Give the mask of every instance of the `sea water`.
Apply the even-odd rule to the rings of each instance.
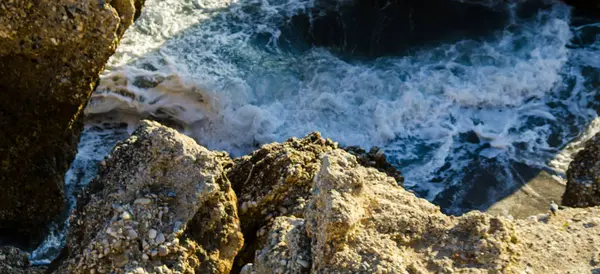
[[[600,78],[600,22],[577,14],[564,4],[550,2],[531,6],[515,1],[505,5],[503,1],[463,1],[496,9],[494,19],[479,18],[443,29],[445,21],[422,29],[441,28],[438,35],[416,32],[422,23],[412,15],[426,16],[424,9],[406,13],[407,29],[390,27],[376,17],[362,16],[349,1],[283,0],[147,0],[141,16],[127,31],[115,55],[111,58],[85,111],[87,117],[77,156],[65,178],[71,207],[75,202],[73,196],[96,174],[96,166],[118,141],[127,138],[140,119],[151,118],[176,128],[210,149],[225,150],[233,156],[241,156],[266,143],[282,141],[317,131],[343,145],[378,146],[384,150],[390,162],[403,172],[406,188],[440,205],[447,214],[460,214],[475,209],[484,209],[516,189],[539,171],[545,171],[562,178],[573,154],[581,148],[584,141],[600,130],[596,112]],[[69,225],[65,222],[54,225],[50,236],[32,255],[33,262],[42,263],[54,258],[62,245]],[[359,35],[378,32],[377,40]],[[379,10],[390,8],[384,2]]]

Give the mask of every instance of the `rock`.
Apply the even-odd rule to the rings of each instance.
[[[155,241],[156,243],[157,244],[161,244],[165,242],[165,235],[163,233],[159,233],[161,234],[158,234],[158,237],[157,235]]]
[[[292,138],[283,143],[267,144],[251,154],[235,160],[235,164],[227,174],[238,197],[238,205],[241,209],[240,218],[246,243],[245,247],[236,260],[235,272],[239,272],[242,266],[252,261],[254,255],[254,251],[264,244],[266,238],[260,236],[256,239],[257,232],[262,227],[269,224],[269,220],[282,215],[283,208],[286,216],[293,216],[302,217],[307,200],[310,195],[314,177],[320,167],[320,155],[336,148],[337,144],[327,139],[321,137],[319,133],[313,133],[301,139]],[[263,230],[269,230],[268,226]]]
[[[585,148],[576,155],[570,165],[567,171],[567,186],[562,198],[562,205],[573,207],[583,207],[596,206],[600,205],[600,132],[585,143]]]
[[[243,267],[244,273],[249,274],[257,274],[270,273],[274,270],[284,266],[284,272],[292,274],[306,273],[310,273],[310,240],[306,234],[306,228],[303,219],[292,217],[277,217],[273,224],[264,248],[256,253],[255,264],[248,264]],[[285,264],[281,263],[284,260]]]
[[[45,273],[46,270],[45,267],[31,267],[28,259],[29,255],[27,252],[24,252],[19,249],[15,247],[9,246],[0,247],[0,273],[5,274],[40,274]]]
[[[93,0],[63,0],[45,1],[21,0],[21,1],[0,1],[0,129],[0,189],[0,234],[27,246],[35,246],[44,238],[46,224],[60,213],[64,206],[64,175],[75,154],[80,133],[82,129],[81,113],[108,58],[113,54],[122,34],[131,23],[136,12],[134,0],[97,1]]]
[[[545,171],[541,171],[534,177],[528,181],[522,184],[509,195],[504,197],[500,200],[495,202],[484,211],[487,213],[497,216],[511,216],[522,219],[537,214],[548,212],[550,201],[560,201],[561,197],[565,190],[565,182],[556,178]]]
[[[358,162],[362,165],[366,167],[372,167],[382,172],[395,179],[399,185],[403,186],[404,182],[404,178],[399,170],[389,163],[384,153],[380,149],[379,147],[372,147],[368,152],[360,147],[356,146],[351,146],[342,148],[356,157]]]
[[[245,267],[245,273],[299,273],[301,264],[278,264],[283,259],[292,262],[294,254],[309,254],[310,258],[301,258],[310,264],[310,273],[539,273],[549,272],[562,273],[589,273],[598,267],[591,265],[598,252],[597,243],[600,239],[600,227],[589,225],[597,219],[600,208],[574,209],[564,209],[559,211],[558,215],[545,218],[511,220],[503,217],[496,217],[476,211],[458,217],[443,215],[437,207],[398,186],[395,180],[376,170],[360,166],[355,157],[341,150],[335,150],[323,156],[322,165],[314,181],[314,190],[304,214],[306,220],[278,217],[268,233],[269,240],[257,254],[254,262]],[[304,239],[310,239],[310,243],[298,244],[291,239]]]
[[[225,152],[212,152],[198,145],[190,138],[155,122],[143,121],[130,138],[116,146],[106,161],[106,165],[79,198],[75,215],[67,241],[67,249],[64,260],[60,262],[57,273],[90,273],[93,269],[97,273],[123,273],[139,267],[150,273],[229,273],[234,258],[243,245],[236,205],[237,199],[222,168],[232,162]],[[146,239],[128,240],[121,237],[116,240],[105,232],[107,227],[111,227],[111,231],[118,231],[124,227],[130,227],[142,235],[148,235],[155,240]],[[114,203],[131,213],[132,217],[128,221],[114,217],[119,215]],[[144,197],[152,197],[153,203],[135,203]],[[92,255],[107,248],[108,252],[102,258]],[[169,238],[169,244],[157,243],[164,240]],[[163,212],[162,219],[157,218],[159,212]]]
[[[150,229],[148,232],[148,238],[151,239],[155,239],[157,235],[157,231],[154,229]]]
[[[158,248],[158,254],[159,256],[163,256],[163,257],[168,255],[168,250],[166,246],[162,245],[161,244]]]

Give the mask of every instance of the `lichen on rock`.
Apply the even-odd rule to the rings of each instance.
[[[77,211],[71,221],[72,225],[67,242],[67,253],[57,273],[148,273],[229,273],[234,259],[243,244],[237,213],[236,197],[224,172],[224,167],[232,162],[226,153],[210,151],[196,144],[194,140],[155,122],[142,121],[140,126],[129,139],[116,146],[106,160],[102,169],[78,200]]]

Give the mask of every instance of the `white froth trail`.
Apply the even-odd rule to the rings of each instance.
[[[209,148],[225,150],[236,156],[247,153],[262,144],[316,131],[343,144],[367,147],[375,145],[383,147],[391,162],[400,167],[406,179],[406,185],[431,200],[451,186],[461,184],[467,167],[476,159],[497,159],[502,172],[510,173],[509,162],[517,162],[540,168],[553,168],[560,176],[575,149],[562,149],[580,133],[570,128],[582,129],[597,116],[588,106],[592,94],[588,91],[580,67],[584,65],[600,69],[600,45],[574,50],[569,44],[576,30],[570,26],[570,9],[562,4],[540,12],[532,19],[515,18],[504,30],[482,40],[467,40],[441,45],[404,57],[386,57],[365,61],[343,59],[325,48],[312,48],[306,51],[280,50],[281,28],[292,15],[312,8],[312,0],[257,0],[219,1],[147,0],[141,16],[127,31],[116,54],[111,58],[85,111],[93,119],[84,133],[78,157],[89,157],[91,162],[102,159],[118,139],[126,138],[121,129],[105,129],[103,124],[128,123],[131,131],[139,119],[150,118],[166,121]],[[594,124],[580,136],[582,141],[600,128]],[[111,131],[120,133],[108,141],[97,136]],[[477,144],[461,139],[468,134],[475,135]],[[95,174],[95,168],[83,169],[85,174]],[[84,148],[94,146],[107,148],[92,151]],[[512,178],[510,174],[498,174],[502,178]],[[117,121],[105,119],[101,117],[117,117]]]

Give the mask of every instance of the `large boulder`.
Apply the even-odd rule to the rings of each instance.
[[[313,133],[301,139],[292,138],[282,143],[274,143],[265,145],[251,154],[235,160],[235,164],[227,174],[238,197],[238,206],[241,223],[246,242],[244,249],[236,260],[236,270],[253,260],[255,250],[260,248],[266,241],[266,233],[269,229],[272,221],[279,216],[290,216],[303,217],[304,210],[311,192],[314,177],[318,171],[321,164],[319,155],[337,149],[337,144],[328,139],[321,137],[319,133]]]
[[[114,52],[121,36],[133,20],[139,0],[55,0],[51,1],[19,0],[19,1],[0,1],[0,129],[0,216],[0,235],[27,245],[36,245],[43,237],[46,224],[64,209],[63,177],[75,153],[81,128],[81,112],[92,91],[105,63]]]
[[[556,215],[545,214],[527,219],[515,220],[474,212],[458,217],[444,215],[437,207],[398,186],[394,179],[373,169],[361,167],[355,157],[341,150],[336,150],[325,155],[319,172],[314,180],[314,189],[303,219],[280,217],[275,220],[264,248],[257,253],[254,263],[244,266],[243,273],[484,273],[590,273],[600,265],[600,250],[596,247],[600,238],[600,208],[559,210]]]
[[[196,144],[194,140],[155,122],[142,121],[140,126],[129,139],[118,145],[108,157],[102,169],[78,200],[76,214],[71,221],[71,229],[67,241],[67,247],[56,273],[229,273],[235,257],[243,244],[237,213],[236,196],[224,172],[224,167],[232,162],[227,153],[210,151]]]
[[[234,165],[228,172],[228,176],[238,197],[238,205],[242,229],[245,236],[245,246],[236,259],[234,269],[237,273],[244,265],[253,261],[255,252],[269,242],[267,232],[274,226],[283,224],[274,222],[279,216],[294,218],[304,218],[304,213],[313,189],[313,181],[321,165],[321,155],[334,150],[338,147],[337,143],[322,137],[318,132],[314,132],[301,139],[291,138],[285,142],[268,144],[249,155],[236,159]],[[396,179],[397,183],[402,184],[403,178],[400,171],[395,168],[387,161],[385,155],[376,147],[367,152],[359,147],[347,147],[346,149],[357,156],[361,165],[376,168]]]
[[[585,148],[577,154],[569,166],[567,173],[567,186],[562,199],[562,204],[566,206],[575,207],[583,207],[596,206],[600,205],[600,132],[585,143]]]

